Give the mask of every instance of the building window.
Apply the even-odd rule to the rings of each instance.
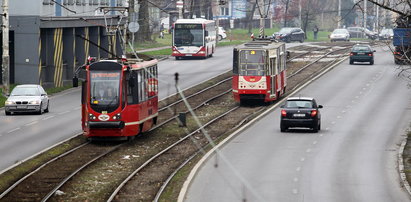
[[[54,2],[51,0],[43,0],[43,5],[54,5]]]

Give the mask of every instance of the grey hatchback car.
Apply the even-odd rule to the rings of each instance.
[[[40,85],[30,84],[26,84],[24,85],[19,85],[14,88],[9,96],[5,102],[5,115],[11,115],[12,113],[25,112],[34,112],[38,114],[42,114],[44,112],[49,112],[49,99],[47,94],[44,89]]]

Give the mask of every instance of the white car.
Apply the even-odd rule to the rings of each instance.
[[[218,27],[218,40],[220,41],[226,38],[227,36],[226,32],[223,27]]]
[[[379,39],[382,40],[392,40],[394,35],[393,30],[394,29],[385,29],[381,30],[381,31],[379,35]]]
[[[9,96],[5,102],[5,115],[11,115],[12,113],[25,112],[34,112],[38,114],[42,114],[44,112],[49,112],[49,99],[47,94],[41,85],[27,84],[25,85],[19,85],[14,88]]]
[[[330,38],[331,42],[338,41],[349,41],[350,39],[350,34],[348,30],[346,29],[336,29],[331,33]]]

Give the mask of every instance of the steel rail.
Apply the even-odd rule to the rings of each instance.
[[[155,155],[148,160],[139,167],[126,178],[125,179],[114,191],[110,196],[107,202],[112,202],[119,192],[126,184],[133,177],[139,172],[156,159],[160,156],[173,148],[177,145],[186,140],[190,137],[197,133],[202,129],[210,125],[216,121],[220,119],[226,115],[239,108],[241,107],[237,106],[236,106],[222,114],[208,122],[201,127],[195,130],[189,134],[179,140],[160,152]]]
[[[231,77],[224,79],[215,84],[214,84],[211,86],[205,88],[197,92],[186,97],[186,99],[188,99],[198,95],[206,91],[218,86],[223,83],[232,79],[232,77]],[[184,100],[180,99],[179,100],[169,104],[167,106],[163,107],[158,110],[159,112],[165,110],[170,107],[180,103]]]
[[[23,177],[17,181],[7,189],[0,195],[0,199],[1,199],[5,196],[22,182],[26,179],[34,174],[51,163],[81,148],[89,144],[90,144],[90,142],[86,142],[86,143],[80,145],[76,147],[57,156],[43,164],[39,167],[33,171]]]
[[[44,202],[46,201],[52,197],[56,191],[60,188],[69,180],[78,173],[91,164],[105,156],[116,150],[128,142],[124,142],[124,143],[117,145],[101,154],[91,160],[73,172],[59,183],[55,188],[46,195],[41,201]]]

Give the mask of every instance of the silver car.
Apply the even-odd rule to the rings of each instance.
[[[5,102],[5,114],[10,115],[15,112],[34,112],[38,114],[42,114],[44,112],[49,112],[49,99],[47,94],[43,88],[39,85],[34,85],[29,84],[25,85],[19,85],[14,88],[8,98]]]
[[[337,41],[349,41],[350,39],[350,34],[348,30],[346,29],[336,29],[331,33],[330,37],[330,41],[332,42]]]

